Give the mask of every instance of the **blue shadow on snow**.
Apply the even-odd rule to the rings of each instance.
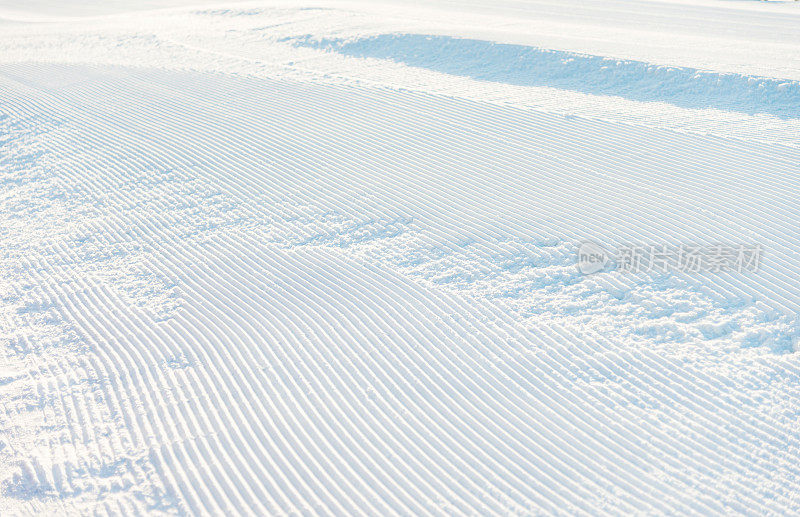
[[[617,96],[632,100],[649,102],[658,101],[692,109],[713,108],[750,114],[763,113],[785,118],[800,118],[800,81],[749,76],[729,73],[724,74],[691,68],[663,66],[637,61],[625,60],[488,41],[416,34],[382,34],[353,40],[333,39],[315,39],[310,36],[283,39],[296,46],[322,49],[353,57],[385,59],[449,74],[514,85],[550,87],[590,94]]]

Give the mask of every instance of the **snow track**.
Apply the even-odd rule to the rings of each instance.
[[[345,81],[172,70],[148,66],[22,62],[0,63],[0,177],[3,364],[0,368],[0,513],[205,514],[221,515],[712,514],[788,514],[800,512],[800,365],[797,354],[800,265],[797,198],[800,149],[773,141],[700,134],[541,111],[465,98]],[[575,245],[586,238],[612,247],[626,243],[758,243],[766,250],[760,272],[684,275],[580,274],[575,266]],[[798,117],[791,84],[765,110],[787,135]],[[742,102],[758,109],[754,82],[736,82],[753,88]],[[325,54],[320,70],[344,57]]]

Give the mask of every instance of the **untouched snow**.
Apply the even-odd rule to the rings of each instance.
[[[800,510],[800,206],[800,5],[792,2],[700,1],[610,1],[258,2],[0,2],[0,337],[0,514],[403,515],[797,514]],[[759,271],[582,274],[576,265],[578,245],[586,240],[604,245],[758,244],[765,250]]]

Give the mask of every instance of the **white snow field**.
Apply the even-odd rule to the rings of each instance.
[[[429,2],[314,0],[245,2],[0,1],[0,515],[797,515],[800,506],[800,3],[710,0],[434,0]],[[748,245],[764,250],[758,269],[580,272],[577,249],[586,240],[612,251],[626,245]]]

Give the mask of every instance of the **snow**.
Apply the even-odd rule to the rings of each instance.
[[[800,5],[791,2],[647,1],[358,2],[345,0],[147,3],[42,0],[27,4],[0,2],[0,337],[0,514],[375,515],[793,514],[800,512],[799,208],[800,172]],[[578,246],[587,240],[609,251],[627,245],[759,245],[765,249],[759,270],[683,273],[602,271],[584,275],[576,265]]]

